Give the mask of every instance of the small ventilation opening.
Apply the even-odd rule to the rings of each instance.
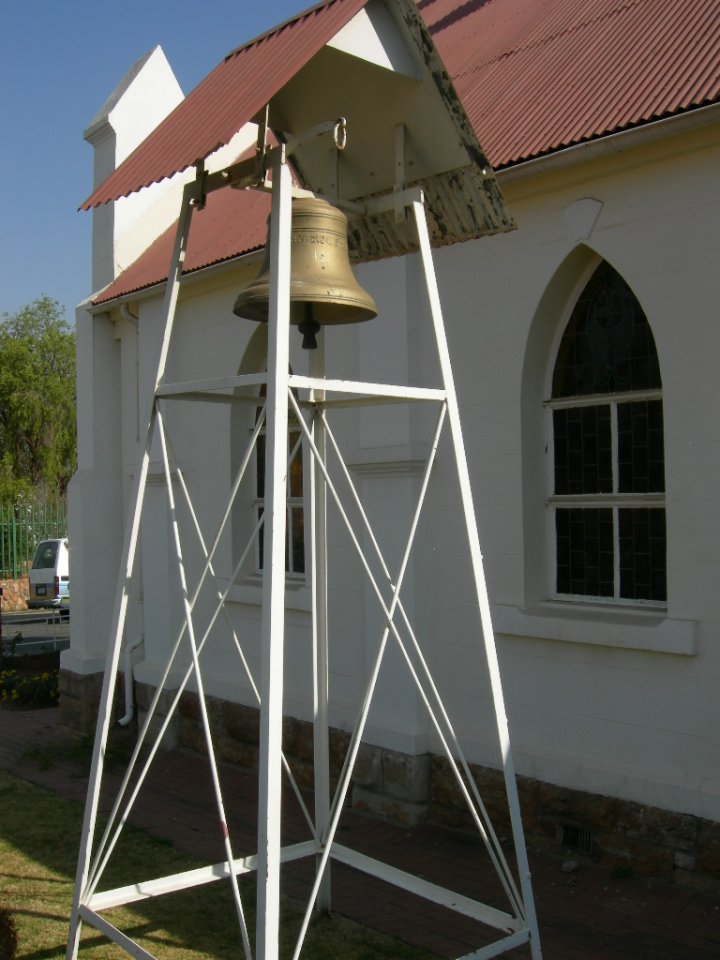
[[[562,842],[564,847],[571,849],[583,854],[590,855],[592,852],[592,837],[591,830],[587,827],[574,824],[564,823],[562,830]]]

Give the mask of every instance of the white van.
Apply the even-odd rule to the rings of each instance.
[[[39,542],[34,556],[29,576],[29,608],[52,607],[69,608],[70,593],[69,588],[69,559],[67,539],[50,539]]]

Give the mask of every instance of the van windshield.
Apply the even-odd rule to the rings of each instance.
[[[47,541],[39,544],[35,554],[32,566],[35,569],[52,569],[55,564],[56,556],[58,547],[58,543],[54,541]]]

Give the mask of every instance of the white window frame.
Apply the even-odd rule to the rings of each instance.
[[[550,561],[548,565],[548,597],[559,602],[598,604],[614,604],[619,606],[640,607],[662,610],[667,609],[667,601],[620,597],[620,584],[619,509],[626,508],[666,509],[666,496],[664,491],[649,493],[627,493],[618,491],[618,406],[626,403],[663,400],[662,389],[654,389],[549,399],[545,401],[548,444],[546,490],[554,491],[555,467],[553,411],[559,409],[604,406],[610,407],[612,474],[613,491],[609,493],[574,495],[557,495],[552,492],[546,497],[546,541],[549,545]],[[588,594],[558,593],[557,588],[557,549],[556,512],[558,508],[572,509],[576,508],[611,509],[613,516],[613,551],[614,573],[613,580],[614,596],[596,596]]]

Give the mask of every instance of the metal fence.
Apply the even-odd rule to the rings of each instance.
[[[66,505],[62,500],[57,502],[27,505],[0,504],[0,579],[16,579],[28,573],[36,545],[42,540],[67,536]]]

